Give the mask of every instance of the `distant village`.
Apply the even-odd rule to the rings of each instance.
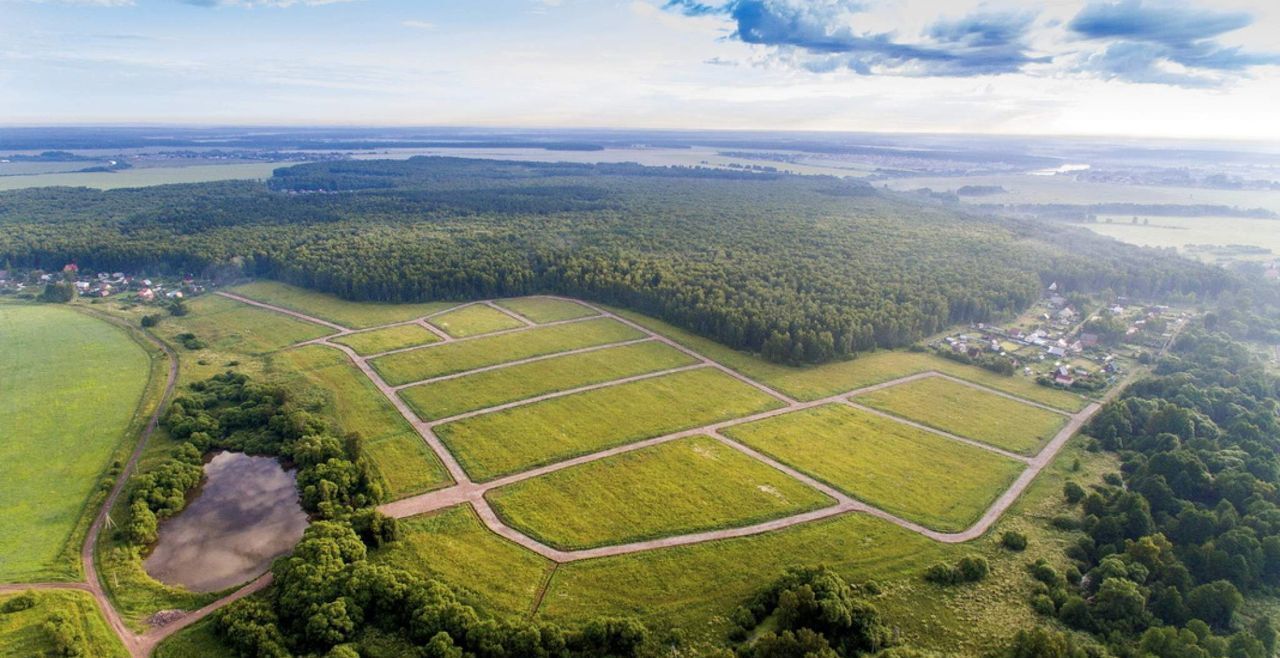
[[[49,271],[38,269],[0,269],[0,295],[38,296],[49,283],[67,282],[73,286],[78,296],[88,298],[128,297],[132,302],[147,303],[170,301],[204,293],[209,284],[190,276],[172,277],[134,275],[121,272],[85,272],[72,262],[57,271]]]

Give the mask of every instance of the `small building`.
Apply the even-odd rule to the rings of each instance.
[[[1098,346],[1100,339],[1096,333],[1086,333],[1081,333],[1079,341],[1086,348]]]
[[[1051,356],[1057,358],[1061,358],[1066,356],[1066,351],[1063,347],[1053,346],[1048,349],[1047,353]]]
[[[144,288],[137,293],[138,299],[145,302],[152,302],[155,298],[155,293],[149,288]]]

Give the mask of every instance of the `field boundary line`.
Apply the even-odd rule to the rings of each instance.
[[[1007,392],[996,389],[971,381],[940,372],[936,372],[938,376],[943,379],[978,390],[982,391],[1065,417],[1070,418],[1079,412],[1071,412],[1038,402]]]
[[[492,300],[486,300],[483,304],[528,326],[538,326],[538,323],[523,315],[499,305]]]
[[[531,363],[563,357],[654,341],[652,337],[647,337],[618,342],[572,349],[568,351],[536,356],[439,376],[404,384],[391,386],[392,390],[399,391],[422,385],[427,385],[440,382]]]
[[[400,353],[439,347],[450,344],[455,344],[493,337],[530,331],[543,328],[570,324],[599,319],[601,318],[594,316],[569,319],[539,325],[525,326],[462,337],[450,337],[449,339],[426,344],[395,349],[371,355],[362,358],[374,359]],[[325,339],[337,337],[337,335],[324,337]]]
[[[976,448],[991,452],[1026,465],[1032,461],[1033,457],[1019,454],[984,442],[948,432],[901,416],[859,404],[848,397],[842,401],[851,408],[900,423],[931,434]]]

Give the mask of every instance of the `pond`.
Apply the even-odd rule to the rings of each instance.
[[[299,502],[293,471],[286,471],[275,458],[250,456],[242,453],[220,452],[204,466],[206,479],[194,500],[178,515],[161,523],[157,545],[144,562],[145,570],[155,579],[170,585],[179,585],[196,592],[218,591],[250,580],[268,570],[273,559],[287,552],[298,542],[309,521]]]

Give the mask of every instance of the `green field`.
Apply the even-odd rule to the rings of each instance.
[[[1067,417],[955,382],[936,377],[909,382],[856,397],[855,401],[923,424],[947,432],[973,439],[1020,454],[1034,455],[1067,423]]]
[[[526,326],[524,323],[502,312],[484,304],[473,304],[432,317],[429,321],[454,338],[462,338]]]
[[[524,617],[529,613],[538,590],[543,586],[554,563],[489,531],[468,504],[400,521],[401,537],[371,555],[371,561],[395,566],[448,583],[468,603],[491,615]]]
[[[904,351],[881,351],[861,355],[852,360],[807,367],[795,367],[772,363],[750,354],[737,351],[655,319],[631,312],[614,309],[620,315],[650,330],[668,337],[699,353],[800,400],[815,400],[925,371],[938,371],[1067,411],[1080,411],[1090,401],[1075,394],[1037,384],[1033,378],[1020,375],[1005,376],[929,354]]]
[[[170,341],[180,353],[190,353],[172,336],[186,332],[192,333],[208,345],[208,351],[257,355],[275,351],[296,343],[328,335],[334,332],[329,328],[217,295],[203,295],[188,301],[189,313],[184,317],[165,317],[155,331]]]
[[[568,355],[403,389],[399,394],[423,420],[434,420],[552,392],[561,391],[635,375],[689,365],[696,362],[693,358],[662,343],[653,341]]]
[[[80,577],[79,551],[91,500],[97,500],[109,479],[110,461],[128,451],[123,444],[136,438],[134,420],[150,378],[151,362],[148,353],[121,328],[64,307],[0,304],[0,427],[7,428],[0,443],[0,539],[0,583]]]
[[[77,655],[95,658],[125,657],[129,655],[117,637],[111,631],[105,619],[88,593],[77,591],[36,591],[30,593],[35,605],[24,610],[11,612],[0,612],[0,658],[26,658],[55,655],[55,646],[44,625],[55,615],[60,616],[76,629],[83,642]],[[17,597],[28,595],[24,593],[0,594],[0,609]]]
[[[717,370],[703,368],[551,399],[442,425],[435,430],[470,476],[480,481],[643,439],[743,416],[779,406],[779,401]]]
[[[395,304],[379,302],[355,302],[341,299],[335,296],[273,281],[258,281],[231,289],[236,294],[289,309],[355,329],[362,329],[411,320],[444,310],[457,304],[451,302],[435,302],[404,304]]]
[[[104,190],[162,185],[230,180],[259,180],[270,178],[275,169],[290,165],[277,163],[251,163],[245,164],[199,165],[180,167],[138,167],[111,172],[55,173],[0,177],[0,191],[53,186],[86,187]]]
[[[745,526],[834,504],[832,499],[765,464],[710,437],[698,436],[653,446],[565,469],[488,492],[487,497],[498,514],[511,526],[551,546],[567,551],[722,528]]]
[[[1139,216],[1139,224],[1132,223],[1132,216],[1103,216],[1097,222],[1083,224],[1090,230],[1132,244],[1162,248],[1173,247],[1191,257],[1200,257],[1198,253],[1186,251],[1187,245],[1249,245],[1269,249],[1272,255],[1249,257],[1253,259],[1274,260],[1280,251],[1280,224],[1276,220],[1233,217],[1177,217]]]
[[[500,306],[540,324],[597,315],[597,311],[574,302],[544,297],[525,297],[500,300],[495,302]]]
[[[343,432],[357,432],[364,438],[366,452],[386,482],[393,498],[401,498],[445,485],[451,481],[442,464],[426,446],[416,431],[370,381],[339,350],[317,345],[279,352],[273,359],[273,365],[284,377],[301,377],[325,398],[321,402],[323,411],[335,420]]]
[[[235,658],[236,653],[228,647],[216,636],[213,618],[207,618],[169,637],[158,646],[153,654],[154,658]]]
[[[398,353],[373,359],[369,362],[390,385],[399,385],[516,360],[582,348],[627,341],[643,337],[642,333],[611,319],[603,318],[562,325],[529,329],[525,331],[446,344]]]
[[[438,336],[422,326],[415,324],[409,324],[345,335],[331,341],[351,347],[358,355],[367,356],[392,350],[434,343],[440,340]]]
[[[830,404],[726,429],[725,434],[873,506],[940,531],[959,531],[972,525],[1025,468],[1023,463],[841,404]]]

